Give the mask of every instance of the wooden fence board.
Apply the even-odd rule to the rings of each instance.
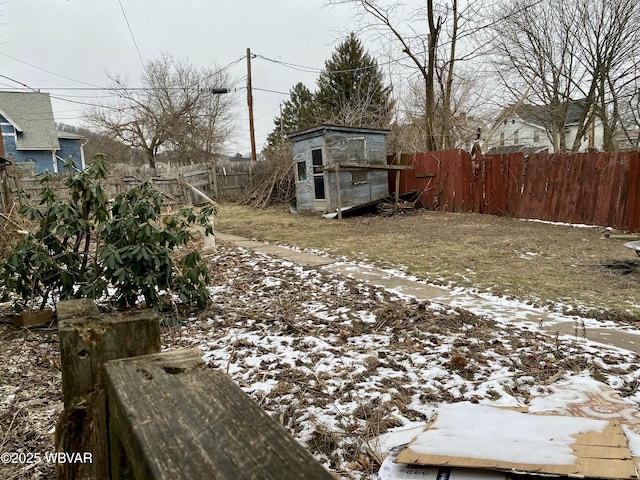
[[[564,222],[608,226],[640,232],[640,163],[638,152],[606,153],[587,153],[558,155],[540,154],[524,156],[520,154],[486,155],[473,159],[470,153],[458,150],[402,154],[400,164],[414,166],[414,171],[400,171],[400,193],[415,190],[422,192],[422,204],[428,208],[452,212],[474,212]],[[390,191],[395,190],[394,175],[390,175]]]
[[[201,166],[164,169],[158,169],[157,173],[150,169],[125,166],[116,166],[109,177],[103,183],[108,196],[112,199],[118,194],[140,184],[146,180],[151,180],[154,184],[165,196],[165,202],[168,207],[190,203],[197,205],[203,204],[202,198],[193,193],[184,183],[189,183],[214,199],[227,198],[236,198],[248,192],[261,177],[268,167],[264,161],[255,166],[234,163],[223,167],[210,165],[205,168]],[[12,186],[7,192],[7,205],[20,202],[19,194],[21,189],[32,201],[37,200],[41,187],[38,177],[20,177],[12,181]],[[66,192],[62,187],[63,179],[69,174],[53,174],[53,184],[64,200]],[[8,174],[16,176],[18,172]]]

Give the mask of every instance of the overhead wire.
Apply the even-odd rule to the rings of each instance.
[[[98,86],[87,82],[86,82],[72,78],[52,71],[38,66],[7,54],[3,52],[0,52],[0,55],[11,59],[20,63],[24,64],[33,68],[58,77],[78,83],[83,84],[95,88],[102,88]]]
[[[132,40],[139,58],[143,68],[143,72],[146,68],[145,63],[142,56],[139,48],[129,21],[121,0],[118,0],[121,10]]]

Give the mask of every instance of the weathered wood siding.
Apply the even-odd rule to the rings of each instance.
[[[296,175],[296,193],[297,209],[304,211],[320,210],[333,211],[338,208],[338,187],[339,187],[342,207],[363,204],[389,195],[387,171],[367,170],[358,170],[365,179],[354,180],[353,171],[346,168],[340,168],[337,180],[335,170],[324,171],[325,202],[318,202],[315,197],[312,158],[312,150],[322,148],[324,167],[342,163],[353,163],[386,165],[386,131],[372,131],[367,129],[331,128],[317,129],[313,134],[301,137],[292,142],[294,169],[298,162],[305,162],[306,176],[303,180]],[[360,151],[359,146],[363,144],[364,148]]]
[[[525,156],[521,154],[486,155],[474,159],[469,152],[457,150],[402,155],[400,163],[414,166],[414,170],[400,172],[400,193],[415,190],[420,191],[422,204],[427,208],[453,212],[473,212],[572,223],[607,226],[633,231],[640,231],[640,167],[638,152],[586,153],[555,155],[543,154]],[[389,174],[390,189],[395,190],[395,171]]]
[[[302,179],[296,174],[296,202],[298,210],[307,211],[311,211],[315,210],[315,196],[312,161],[312,150],[318,148],[322,148],[323,152],[323,161],[326,162],[324,155],[324,136],[314,136],[316,137],[302,139],[296,142],[292,143],[292,149],[294,170],[299,162],[304,162],[306,174]]]

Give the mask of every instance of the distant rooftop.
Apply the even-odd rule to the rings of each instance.
[[[16,140],[17,150],[56,150],[60,148],[49,94],[36,92],[14,92],[0,91],[0,112],[14,127],[18,133]]]

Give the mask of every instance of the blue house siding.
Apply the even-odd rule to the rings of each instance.
[[[81,136],[70,133],[57,132],[49,95],[45,93],[35,92],[0,92],[0,127],[5,158],[20,166],[35,170],[35,173],[62,171],[66,159],[71,156],[79,169],[84,168],[84,161],[82,147],[85,139]]]
[[[70,169],[65,169],[64,165],[68,158],[71,157],[77,170],[82,170],[84,167],[84,161],[80,142],[75,139],[59,138],[60,146],[60,150],[56,152],[57,170],[59,172],[67,171]]]

